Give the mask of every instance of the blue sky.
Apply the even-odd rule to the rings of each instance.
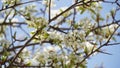
[[[98,54],[95,56],[88,59],[88,65],[87,63],[88,68],[94,68],[96,66],[100,66],[102,63],[104,67],[107,68],[120,68],[120,63],[119,65],[120,61],[120,45],[114,45],[116,46],[112,46],[101,48],[104,49],[108,52],[112,54],[112,55]],[[60,2],[56,3],[57,5],[56,4],[57,7],[53,9],[58,9],[60,7],[69,6],[73,3],[72,2],[71,0],[60,0]],[[111,10],[114,5],[109,4],[105,5],[107,4],[102,4],[103,8],[104,7],[101,13],[102,16],[105,16],[110,10],[110,8]],[[118,13],[117,19],[120,19],[119,17],[120,13]],[[117,40],[118,42],[120,38],[118,37],[117,36]],[[1,9],[1,5],[0,3],[0,7]]]
[[[105,47],[102,49],[107,49],[105,50],[113,55],[99,54],[95,55],[97,56],[91,57],[88,61],[88,66],[87,64],[88,68],[94,68],[94,66],[98,65],[96,66],[100,66],[102,63],[104,67],[107,68],[120,68],[120,63],[119,65],[120,61],[120,45],[117,45],[113,46]]]

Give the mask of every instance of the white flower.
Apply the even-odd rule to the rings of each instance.
[[[30,59],[26,58],[28,59],[24,59],[23,63],[26,64],[30,64],[31,63]]]
[[[46,46],[48,47],[44,47],[43,51],[46,53],[55,52],[55,48],[52,46]]]
[[[84,49],[87,48],[87,52],[92,52],[90,51],[95,50],[95,45],[91,44],[92,43],[85,41],[87,42],[83,42]]]
[[[70,60],[68,60],[68,62],[67,60],[65,64],[69,64],[70,62]]]
[[[24,59],[27,58],[29,58],[31,53],[30,54],[30,50],[29,52],[27,48],[24,48],[20,54],[20,57]]]
[[[30,27],[37,28],[43,28],[43,27],[48,25],[48,23],[47,23],[45,18],[41,17],[34,17],[30,20],[26,20],[26,22]],[[34,22],[34,23],[33,24],[33,22]]]
[[[103,28],[103,30],[110,31],[112,34],[114,32],[115,28],[119,27],[118,26],[117,24],[113,24],[109,26]]]
[[[44,5],[49,5],[49,0],[43,0],[42,3]],[[56,5],[54,0],[51,0],[51,7],[55,7]]]
[[[52,46],[48,45],[48,46],[43,47],[43,52],[47,54],[54,53],[58,52],[60,49],[60,47],[58,46]]]
[[[82,42],[85,41],[85,32],[81,30],[82,31],[77,30],[73,30],[75,31],[70,32],[64,36],[64,41],[65,45],[71,46],[72,45],[76,47]]]
[[[0,43],[4,43],[8,44],[9,42],[8,41],[4,39],[0,39]]]
[[[84,2],[89,2],[91,0],[84,0]]]
[[[2,3],[6,3],[8,1],[6,0],[1,0]]]
[[[49,34],[49,38],[52,39],[57,39],[64,40],[62,39],[63,37],[65,35],[57,31],[52,31],[54,32],[46,32]]]
[[[84,50],[86,55],[90,54],[91,52],[96,50],[97,49],[96,45],[91,44],[90,42],[86,41],[87,42],[83,42],[83,44]],[[97,54],[97,52],[95,52],[90,56],[93,56]]]
[[[109,26],[110,32],[112,32],[113,33],[118,26],[117,24],[113,24]]]
[[[4,39],[0,39],[0,44],[4,44],[1,46],[4,48],[8,48],[10,44],[10,42],[9,41]],[[6,45],[5,46],[5,44],[6,44]]]
[[[21,51],[25,53],[29,51],[25,48]]]
[[[5,3],[10,4],[15,4],[16,1],[17,4],[20,3],[20,0],[3,0],[0,2],[7,4]]]
[[[95,5],[96,6],[98,7],[98,5],[99,7],[102,2],[96,2]]]
[[[33,58],[34,59],[30,58],[32,59],[28,58],[23,60],[25,61],[23,63],[27,65],[28,64],[35,66],[37,66],[41,63],[40,62]]]
[[[31,65],[37,66],[41,63],[40,62],[33,58],[32,60],[31,58]]]
[[[16,62],[17,61],[19,63],[22,61],[21,58],[17,58]]]
[[[90,32],[86,38],[88,40],[92,41],[93,42],[96,36],[95,36],[93,32]],[[93,38],[93,36],[94,36],[94,37]]]
[[[3,23],[4,22],[4,18],[1,18],[0,21],[0,23]]]
[[[118,26],[117,24],[112,24],[112,25],[104,27],[103,29],[102,27],[102,32],[104,32],[100,34],[106,37],[104,38],[108,38],[115,30]]]
[[[65,64],[69,64],[70,62],[69,58],[67,57],[69,56],[64,56],[63,60],[64,59],[65,60]]]

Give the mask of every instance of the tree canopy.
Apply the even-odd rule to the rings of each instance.
[[[4,68],[23,67],[36,67],[40,68],[42,67],[63,68],[87,68],[86,64],[90,57],[94,56],[99,53],[101,53],[111,55],[109,52],[105,52],[102,48],[108,46],[116,45],[120,44],[120,41],[117,39],[120,35],[119,31],[120,21],[119,15],[120,11],[120,1],[118,0],[69,0],[69,5],[63,4],[64,0],[0,0],[0,66]],[[108,5],[112,5],[111,9],[107,11],[110,11],[106,13],[105,14],[105,9],[107,10]]]

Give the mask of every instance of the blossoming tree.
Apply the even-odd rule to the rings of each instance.
[[[69,0],[70,5],[59,7],[58,3],[59,4],[63,5],[61,4],[66,0],[12,0],[0,0],[0,66],[4,68],[9,67],[7,68],[20,67],[36,67],[40,68],[42,67],[63,68],[86,68],[87,60],[88,58],[93,56],[99,53],[107,54],[111,54],[102,50],[102,47],[120,44],[116,39],[120,34],[119,33],[119,27],[120,19],[118,18],[117,17],[120,12],[120,1],[118,0],[110,0],[112,1],[104,0]],[[110,10],[110,12],[106,14],[102,14],[104,8],[103,4],[110,4],[115,6],[111,7],[115,9]]]

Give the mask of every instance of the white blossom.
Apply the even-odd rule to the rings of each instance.
[[[26,58],[28,59],[24,59],[23,63],[26,64],[30,64],[30,62],[31,64],[30,59]]]
[[[20,54],[19,56],[24,59],[27,58],[29,58],[31,53],[30,52],[27,48],[24,48]]]
[[[9,0],[1,0],[2,3],[5,3]]]
[[[112,34],[114,31],[116,27],[117,29],[118,25],[117,24],[113,24],[109,26],[103,28],[103,30],[108,31],[110,31]]]
[[[55,50],[54,46],[46,46],[48,47],[44,47],[43,51],[46,53],[55,52]]]
[[[113,33],[118,26],[117,24],[113,24],[109,26],[110,32],[112,32]]]
[[[38,66],[40,63],[40,62],[33,58],[29,59],[31,58],[27,58],[26,60],[25,58],[23,63],[25,64],[29,64],[34,66]]]
[[[2,48],[8,48],[10,44],[10,42],[9,41],[4,39],[0,39],[0,45],[2,42],[2,45],[3,43]],[[6,44],[6,45],[5,46],[5,44]]]
[[[46,32],[49,34],[49,38],[52,39],[58,39],[63,40],[63,36],[65,35],[57,31],[52,31],[54,32],[50,31],[52,32]]]
[[[96,45],[91,44],[90,42],[86,41],[87,42],[83,42],[82,45],[84,48],[84,52],[85,50],[86,54],[89,54],[96,49],[97,49]],[[91,55],[92,56],[97,54],[98,53],[96,52]]]
[[[48,7],[49,3],[49,0],[43,0],[42,3],[43,5],[47,5]],[[55,7],[56,6],[55,1],[56,0],[51,0],[51,7]]]
[[[65,45],[72,46],[70,45],[77,46],[82,42],[85,41],[85,32],[83,31],[75,30],[71,32],[70,32],[64,36],[64,41]]]
[[[112,25],[104,27],[103,29],[102,27],[102,33],[103,31],[102,35],[103,35],[107,38],[113,33],[118,26],[117,24],[112,24]]]
[[[0,21],[0,23],[3,23],[4,22],[4,18],[1,18]],[[7,21],[8,21],[8,20],[7,19]]]
[[[2,3],[9,4],[15,4],[15,2],[18,3],[20,3],[20,0],[1,0]]]
[[[94,45],[89,42],[83,42],[85,48],[86,47],[89,53],[90,51],[91,53],[91,50],[96,46]]]
[[[31,65],[37,66],[41,63],[40,62],[33,58],[32,60],[31,58]]]

